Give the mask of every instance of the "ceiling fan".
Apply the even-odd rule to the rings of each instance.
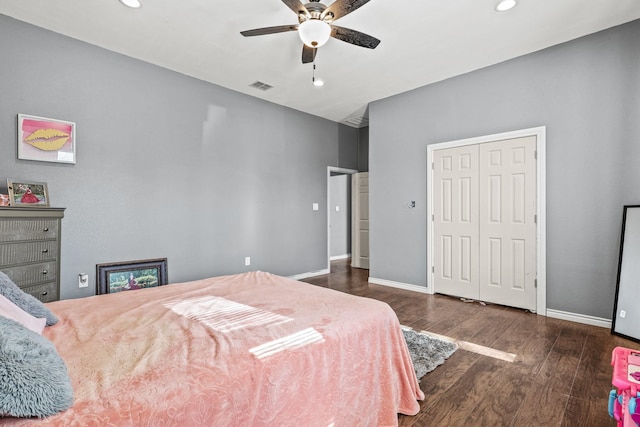
[[[317,51],[328,39],[332,37],[357,46],[373,49],[379,44],[380,40],[367,34],[347,28],[334,25],[332,23],[350,13],[369,2],[369,0],[337,0],[328,6],[323,4],[318,0],[311,0],[305,5],[299,0],[282,0],[298,17],[299,24],[268,27],[242,31],[241,34],[246,37],[293,31],[298,31],[300,37],[303,42],[302,63],[314,62]]]

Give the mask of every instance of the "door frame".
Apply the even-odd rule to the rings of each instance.
[[[486,143],[502,140],[531,136],[536,136],[536,182],[536,195],[537,199],[536,208],[537,221],[536,234],[536,276],[537,280],[536,297],[536,313],[546,316],[546,126],[538,127],[451,141],[427,145],[427,166],[428,170],[427,219],[428,223],[427,232],[427,293],[435,294],[434,284],[433,261],[434,245],[433,238],[434,232],[433,228],[434,224],[432,220],[433,214],[433,161],[434,151],[449,148]]]
[[[337,167],[331,166],[327,166],[327,211],[326,210],[327,217],[327,271],[331,272],[331,231],[330,227],[331,215],[331,206],[330,179],[332,173],[345,174],[352,175],[359,172],[358,170]],[[349,218],[350,223],[352,218]],[[349,215],[352,216],[353,212]]]

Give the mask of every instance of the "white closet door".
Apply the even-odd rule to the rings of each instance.
[[[478,145],[468,146],[435,151],[433,168],[434,232],[434,288],[436,292],[474,299],[479,299],[479,272],[478,186]]]
[[[536,136],[526,137],[480,144],[479,154],[480,194],[479,236],[480,240],[480,291],[479,299],[495,303],[532,310],[536,310],[536,179]]]

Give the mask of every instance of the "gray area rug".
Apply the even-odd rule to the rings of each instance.
[[[406,327],[402,327],[404,335],[411,357],[418,380],[441,364],[456,351],[458,347],[455,343],[435,338],[423,333],[420,333],[412,329],[407,329]]]

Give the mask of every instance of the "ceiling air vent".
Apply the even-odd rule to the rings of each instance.
[[[369,121],[367,117],[351,117],[343,122],[343,123],[352,127],[360,128],[365,127],[369,125]]]
[[[264,91],[266,91],[273,88],[273,86],[266,83],[259,81],[257,81],[253,83],[248,86]]]

